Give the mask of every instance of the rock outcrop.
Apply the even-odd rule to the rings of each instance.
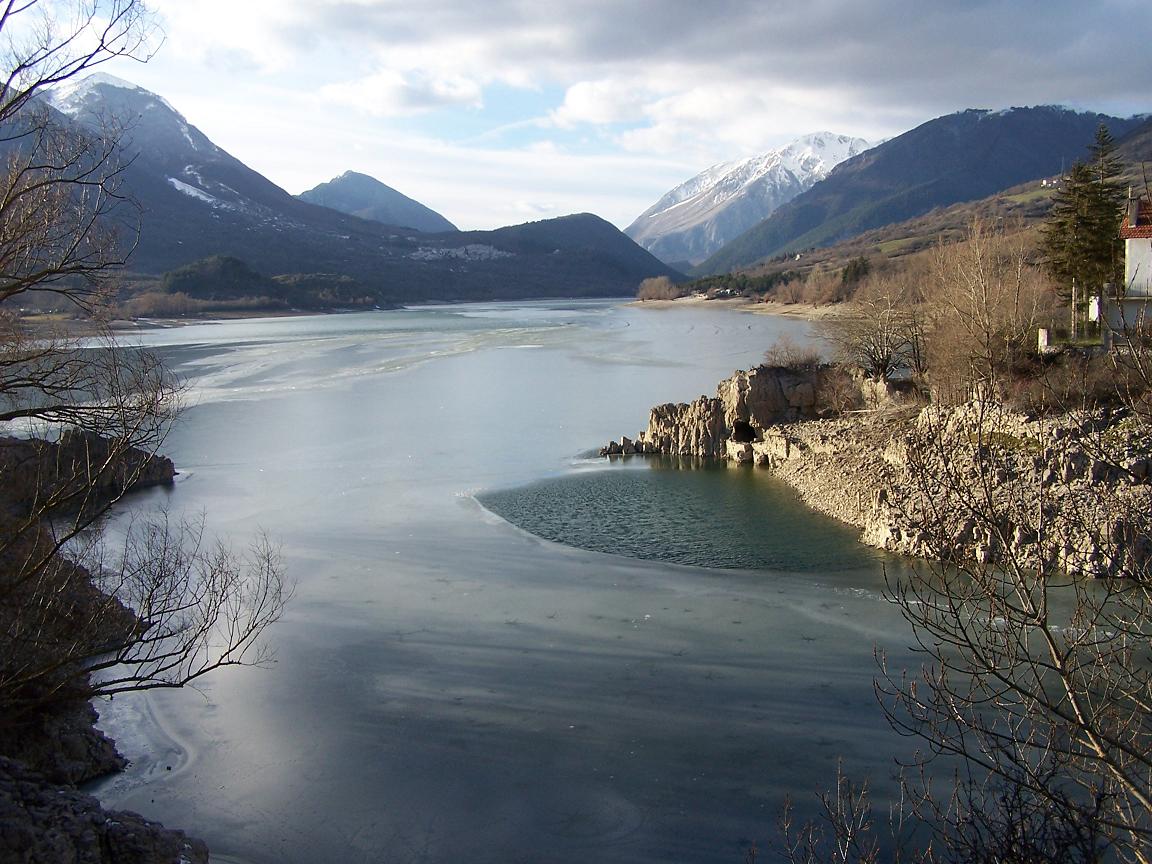
[[[0,495],[0,507],[22,515],[33,513],[45,502],[50,502],[54,512],[75,510],[116,499],[128,491],[172,482],[176,472],[170,459],[133,447],[122,445],[89,432],[72,429],[64,432],[57,441],[29,438],[0,437],[0,479],[4,483]]]
[[[991,403],[976,402],[964,406],[795,424],[781,429],[775,436],[784,440],[774,457],[763,460],[814,509],[860,528],[863,543],[910,556],[995,563],[1009,556],[1020,565],[1094,577],[1145,575],[1152,564],[1152,487],[1149,483],[1150,444],[1142,419],[1120,413],[1097,412],[1040,419],[1028,418]]]
[[[208,864],[208,848],[201,842],[130,812],[104,810],[96,799],[72,789],[56,788],[18,762],[0,757],[0,860],[25,864],[162,864]]]
[[[113,741],[94,726],[99,717],[91,703],[81,698],[67,701],[44,712],[33,721],[14,730],[6,729],[0,736],[0,759],[10,756],[51,783],[73,786],[122,770],[128,762],[117,752]]]
[[[88,570],[59,553],[51,519],[75,513],[93,514],[131,490],[172,481],[175,471],[170,460],[84,432],[66,431],[56,442],[30,438],[0,438],[0,532],[4,533],[0,562],[0,680],[20,680],[29,667],[42,671],[11,692],[0,722],[0,861],[27,864],[206,864],[209,855],[204,844],[131,813],[104,811],[97,800],[76,790],[74,785],[120,770],[126,764],[111,741],[96,728],[97,713],[86,698],[80,659],[113,649],[139,630],[140,621],[132,611],[99,589]],[[25,699],[25,712],[6,710]]]
[[[843,392],[848,378],[839,368],[828,366],[792,368],[761,366],[748,371],[737,371],[719,384],[716,397],[703,396],[691,403],[669,403],[651,408],[648,427],[631,443],[635,452],[716,458],[727,456],[729,440],[749,443],[760,441],[766,430],[778,424],[816,418],[828,409],[831,392]],[[613,442],[601,449],[601,455],[624,455],[623,441]]]
[[[847,392],[826,368],[802,373],[762,367],[722,381],[716,398],[652,408],[648,429],[636,439],[637,452],[720,458],[766,467],[794,488],[809,507],[859,528],[864,543],[908,556],[994,563],[1009,556],[1024,566],[1098,577],[1146,575],[1152,567],[1152,442],[1145,419],[1123,412],[1084,412],[1045,418],[1026,417],[987,400],[949,408],[888,405],[881,409],[811,420],[833,409],[827,395]],[[884,395],[858,387],[850,398],[873,402]]]

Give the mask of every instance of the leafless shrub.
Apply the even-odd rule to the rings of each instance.
[[[668,276],[648,277],[641,282],[637,292],[637,299],[642,300],[666,300],[675,299],[683,295],[680,289]]]
[[[768,366],[783,368],[795,371],[810,371],[821,365],[822,359],[818,348],[810,344],[800,344],[788,334],[780,335],[764,355],[764,364]]]
[[[132,247],[117,231],[135,225],[120,182],[125,168],[114,129],[85,133],[47,111],[35,97],[44,90],[118,56],[146,58],[154,35],[145,5],[137,0],[82,0],[69,4],[31,1],[0,6],[0,139],[6,156],[0,168],[0,424],[7,436],[0,439],[0,736],[10,742],[10,730],[63,701],[104,693],[181,685],[221,666],[262,660],[261,633],[277,618],[289,593],[275,548],[262,539],[243,557],[206,542],[201,522],[144,522],[128,535],[117,557],[102,551],[102,516],[156,466],[153,458],[180,409],[180,386],[155,354],[121,346],[106,327],[108,281]],[[29,335],[12,307],[16,298],[53,296],[85,312],[100,336],[85,342],[50,334]]]
[[[957,403],[970,399],[976,387],[989,394],[1002,394],[1012,364],[1033,346],[1037,326],[1048,317],[1055,296],[1046,278],[1030,262],[1022,234],[1007,235],[974,221],[964,243],[937,247],[926,297],[926,351],[930,382],[938,401]]]
[[[840,314],[819,320],[816,328],[819,335],[832,346],[838,359],[845,364],[862,369],[878,381],[886,380],[898,372],[919,367],[923,353],[923,327],[920,312],[905,285],[893,280],[880,278],[870,280],[858,291],[851,305]]]

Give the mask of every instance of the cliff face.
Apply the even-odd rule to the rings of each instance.
[[[725,457],[730,440],[753,442],[762,440],[766,430],[778,424],[817,418],[821,405],[818,396],[844,377],[840,370],[824,367],[797,370],[762,366],[748,371],[738,371],[720,383],[715,397],[702,397],[691,403],[670,403],[654,407],[651,411],[648,426],[633,444],[636,452],[706,457]]]

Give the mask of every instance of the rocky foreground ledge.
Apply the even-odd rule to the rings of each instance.
[[[792,369],[762,366],[721,381],[715,397],[653,407],[646,430],[601,449],[602,455],[640,453],[719,458],[764,467],[795,489],[807,506],[860,529],[863,543],[903,555],[993,563],[1007,557],[1031,567],[1045,566],[1098,578],[1147,572],[1152,561],[1152,443],[1144,420],[1126,411],[1075,412],[1041,418],[1024,416],[987,400],[949,408],[904,403],[883,385],[850,376],[835,367]]]
[[[0,861],[37,864],[208,864],[208,848],[201,842],[130,812],[106,811],[96,799],[77,790],[77,785],[122,769],[126,762],[116,751],[114,743],[95,728],[97,713],[89,702],[76,698],[53,703],[51,708],[20,724],[0,723]],[[134,489],[172,482],[176,472],[171,461],[135,448],[125,449],[93,434],[71,431],[54,442],[31,438],[0,437],[0,519],[33,526],[25,531],[30,544],[38,537],[38,513],[84,512]],[[75,609],[105,601],[84,569],[73,565],[78,578],[72,602]],[[20,656],[11,639],[5,614],[13,614],[0,602],[0,632],[1,668],[19,668]],[[2,582],[15,572],[4,554],[0,559],[0,598],[10,598],[19,588]],[[135,616],[124,608],[122,626],[131,626]],[[6,548],[8,556],[20,553],[18,542]]]
[[[206,844],[130,812],[104,810],[96,799],[68,787],[59,787],[46,783],[41,775],[28,771],[20,762],[0,757],[0,856],[2,860],[27,864],[101,864],[105,862],[112,864],[207,864],[209,858]]]

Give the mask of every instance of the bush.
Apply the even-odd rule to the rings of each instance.
[[[637,294],[637,300],[669,300],[684,296],[684,292],[667,276],[646,278],[641,282]]]

